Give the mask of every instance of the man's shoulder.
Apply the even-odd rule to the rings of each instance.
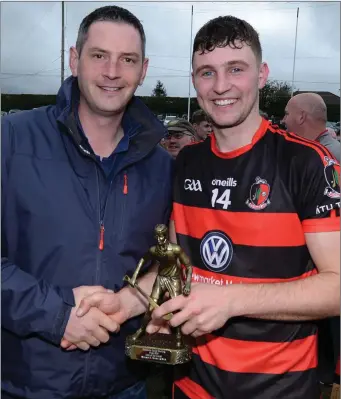
[[[275,126],[270,126],[269,130],[273,135],[277,142],[277,153],[280,155],[283,162],[293,163],[299,166],[301,170],[303,170],[310,165],[317,165],[325,162],[325,157],[330,157],[329,151],[322,145],[316,141],[310,140],[302,137],[292,132],[283,131]]]
[[[175,161],[163,147],[158,144],[153,150],[151,156],[151,163],[148,162],[149,167],[151,167],[155,176],[159,176],[163,179],[170,178],[170,180],[173,176],[173,172]]]
[[[38,127],[41,129],[45,127],[48,128],[50,127],[50,122],[48,125],[47,120],[51,121],[51,116],[53,113],[53,106],[47,106],[31,110],[25,110],[12,114],[7,115],[2,118],[2,130],[10,129],[19,134],[26,134],[26,131],[32,129],[32,127]]]
[[[57,122],[54,113],[54,106],[48,106],[32,110],[22,111],[13,114],[4,116],[1,121],[2,143],[5,147],[6,152],[9,144],[12,149],[12,152],[27,153],[37,152],[40,147],[47,148],[51,146],[52,133],[57,130]]]
[[[328,133],[325,133],[318,142],[327,148],[335,158],[336,159],[339,161],[340,161],[341,144],[338,140],[334,138]]]
[[[210,152],[210,138],[209,136],[206,140],[198,142],[193,143],[186,146],[180,151],[176,159],[177,164],[185,162],[194,162],[192,161],[202,162],[202,157],[207,156]]]

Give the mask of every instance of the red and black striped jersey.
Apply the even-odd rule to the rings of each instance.
[[[317,273],[306,245],[304,234],[308,232],[339,231],[340,203],[339,166],[326,149],[319,144],[280,130],[263,120],[250,145],[228,153],[218,152],[214,135],[203,142],[186,147],[179,154],[176,163],[173,215],[178,242],[189,256],[193,265],[192,281],[220,285],[247,283],[285,282],[302,279]],[[318,398],[315,370],[317,361],[316,325],[312,322],[295,322],[271,321],[241,317],[230,320],[219,330],[197,340],[190,369],[186,376],[177,380],[174,387],[174,398],[209,399],[307,399]]]

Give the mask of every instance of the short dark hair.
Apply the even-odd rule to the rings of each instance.
[[[79,28],[78,33],[76,44],[76,48],[79,54],[80,55],[85,42],[87,39],[88,32],[91,25],[96,22],[103,21],[126,23],[134,27],[139,33],[141,38],[142,46],[142,50],[143,58],[145,57],[145,53],[146,41],[145,33],[142,25],[138,18],[129,11],[123,8],[116,6],[107,6],[98,8],[85,17],[82,21]]]
[[[196,111],[195,111],[192,116],[192,123],[195,124],[199,124],[204,121],[209,122],[209,119],[205,112],[201,109],[200,109]]]
[[[199,30],[195,37],[193,45],[193,57],[195,52],[200,51],[202,55],[206,51],[213,51],[216,47],[221,48],[228,46],[232,48],[241,48],[240,41],[243,46],[244,43],[250,46],[259,62],[262,60],[262,50],[258,34],[252,26],[245,21],[232,16],[220,16],[209,21]]]

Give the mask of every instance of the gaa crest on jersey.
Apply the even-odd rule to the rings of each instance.
[[[269,197],[270,191],[270,186],[267,182],[267,181],[259,177],[257,177],[255,181],[252,185],[250,189],[250,194],[248,199],[246,203],[251,209],[256,210],[261,210],[268,206],[270,203]]]
[[[331,198],[340,198],[340,189],[339,174],[340,166],[337,162],[337,161],[326,156],[325,159],[324,157],[326,163],[324,169],[324,173],[326,181],[328,186],[325,188],[324,195],[326,195]]]
[[[204,237],[201,242],[200,247],[200,252],[202,260],[207,268],[212,271],[218,273],[224,271],[229,265],[232,259],[233,251],[233,246],[231,241],[227,235],[220,231],[209,231]]]

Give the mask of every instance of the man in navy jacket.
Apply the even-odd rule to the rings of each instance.
[[[156,224],[168,222],[171,203],[172,159],[158,144],[166,132],[161,123],[133,94],[144,79],[148,64],[145,54],[145,33],[139,20],[127,10],[112,5],[96,10],[83,19],[79,30],[76,47],[70,48],[70,67],[73,75],[64,82],[58,94],[56,105],[18,113],[2,118],[2,397],[36,399],[73,398],[146,398],[145,390],[138,364],[130,364],[124,354],[124,338],[138,327],[139,320],[130,320],[119,326],[130,317],[122,309],[122,318],[112,317],[93,307],[83,318],[75,314],[80,301],[93,293],[110,291],[121,292],[123,275],[133,273],[137,262],[154,241],[153,229]],[[154,273],[149,273],[144,279],[151,279]],[[138,295],[126,289],[130,295]]]

